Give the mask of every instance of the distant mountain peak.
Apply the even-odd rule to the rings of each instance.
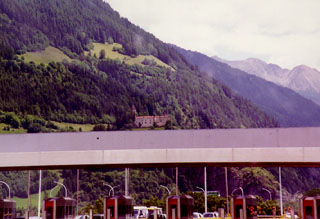
[[[290,70],[281,67],[275,64],[270,63],[268,64],[260,59],[254,58],[248,58],[244,60],[236,61],[227,61],[215,56],[214,59],[218,60],[227,64],[234,68],[237,68],[248,73],[291,89],[297,92],[303,96],[315,102],[320,105],[320,72],[316,69],[310,67],[306,65],[300,65],[296,66]]]

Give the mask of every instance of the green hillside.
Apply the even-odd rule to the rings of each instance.
[[[123,61],[127,64],[132,65],[136,64],[143,65],[144,61],[147,60],[150,62],[154,62],[154,65],[157,66],[169,68],[172,70],[174,70],[173,68],[160,60],[152,55],[139,55],[134,57],[122,54],[119,52],[123,51],[123,47],[121,44],[115,43],[104,43],[106,44],[98,43],[93,43],[93,48],[89,52],[87,51],[84,52],[85,55],[89,55],[89,54],[93,56],[100,57],[102,51],[104,50],[105,54],[105,58],[108,58],[116,60]]]
[[[29,62],[32,61],[36,63],[36,64],[45,63],[43,64],[48,64],[51,62],[62,62],[63,60],[70,61],[71,61],[71,59],[61,51],[58,49],[51,46],[48,47],[44,49],[46,50],[33,52],[28,52],[22,55],[22,58],[23,56],[25,62]]]
[[[24,198],[14,197],[12,198],[15,202],[16,200],[16,207],[19,208],[26,208],[28,202],[28,198]],[[30,205],[37,208],[38,206],[38,201],[39,197],[38,193],[34,194],[31,194],[30,197]],[[41,191],[41,207],[42,205],[42,199],[43,201],[45,197],[50,197],[48,196],[51,190]],[[52,197],[56,197],[58,193],[60,188],[56,188],[58,189],[54,189],[52,193]]]
[[[249,102],[215,80],[208,77],[186,61],[175,49],[123,18],[106,3],[101,0],[61,1],[56,0],[40,2],[34,0],[2,0],[0,4],[0,77],[0,111],[13,112],[24,120],[27,115],[33,115],[48,121],[88,124],[104,123],[113,129],[131,129],[133,121],[131,106],[135,106],[139,115],[152,115],[171,114],[173,126],[179,128],[231,128],[254,127],[277,127],[278,123]],[[16,128],[23,126],[22,122]]]

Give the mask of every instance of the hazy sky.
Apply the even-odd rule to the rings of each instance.
[[[105,0],[122,16],[151,33],[164,42],[175,44],[186,49],[195,50],[210,56],[216,55],[227,60],[239,60],[251,57],[259,58],[269,63],[274,63],[287,68],[291,68],[297,65],[303,64],[320,69],[320,0]]]

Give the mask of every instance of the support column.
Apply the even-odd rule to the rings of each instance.
[[[76,212],[77,210],[76,214],[78,217],[79,207],[79,169],[77,169],[77,203],[76,210],[77,208]]]
[[[125,168],[125,195],[128,196],[129,194],[129,168]]]
[[[226,194],[227,208],[227,214],[229,215],[230,214],[229,207],[228,192],[228,178],[227,171],[227,167],[225,167],[225,176],[226,190]]]
[[[283,207],[282,192],[282,188],[281,173],[281,167],[279,167],[279,179],[280,193],[280,205],[281,217],[283,214]]]
[[[179,193],[178,190],[178,167],[176,167],[176,193],[177,197]]]
[[[204,188],[205,186],[204,190],[205,204],[205,212],[207,212],[207,174],[206,167],[204,167]]]
[[[41,202],[41,189],[42,175],[42,170],[40,170],[39,173],[39,191],[38,206],[38,218],[40,218],[40,214]]]

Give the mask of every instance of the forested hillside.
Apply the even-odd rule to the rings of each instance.
[[[63,121],[78,123],[108,123],[117,129],[130,128],[133,120],[130,109],[133,104],[140,115],[156,115],[168,113],[172,116],[174,125],[183,128],[219,128],[254,127],[276,127],[277,123],[245,99],[236,95],[229,89],[213,79],[207,77],[184,59],[177,51],[131,23],[111,9],[109,5],[101,0],[42,1],[32,0],[5,0],[0,2],[0,20],[1,24],[0,33],[1,55],[0,66],[0,110],[7,111],[12,111],[22,116],[29,114],[36,115],[47,120]],[[116,52],[127,56],[134,57],[138,55],[151,55],[171,67],[161,66],[147,59],[141,64],[129,64],[118,59],[109,59],[102,50],[99,57],[90,53],[94,42],[106,43],[111,45],[116,42],[121,45],[121,49],[115,47]],[[45,50],[49,45],[59,49],[70,57],[73,61],[54,62],[39,64],[24,61],[24,56],[19,56],[31,51]]]

